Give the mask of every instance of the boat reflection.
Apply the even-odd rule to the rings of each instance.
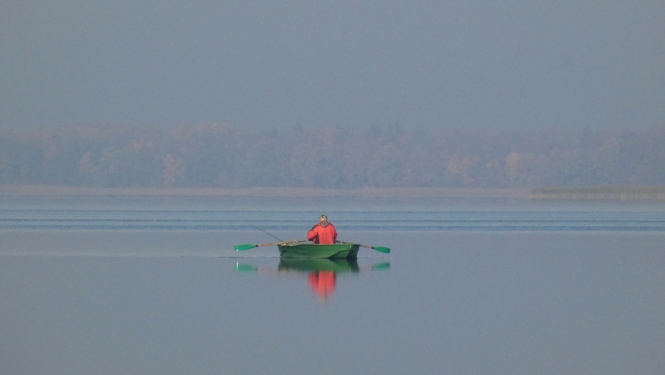
[[[386,270],[390,268],[390,262],[382,262],[366,267],[360,267],[356,259],[309,259],[281,258],[277,268],[266,266],[257,266],[236,262],[235,269],[239,272],[251,272],[272,273],[279,275],[307,274],[307,281],[312,291],[318,296],[321,301],[325,302],[331,294],[335,291],[338,275],[346,273],[358,273],[376,270]]]

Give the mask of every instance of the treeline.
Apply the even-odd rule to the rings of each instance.
[[[251,131],[223,125],[205,125],[171,128],[85,125],[27,130],[8,130],[0,132],[0,185],[43,185],[109,187],[214,187],[233,188],[263,186],[287,186],[333,188],[394,187],[508,187],[665,184],[665,126],[621,131],[540,132],[487,134],[471,132],[428,130],[421,127],[407,130],[395,123],[381,126],[373,125],[364,129],[306,127],[297,125],[285,130]]]
[[[594,200],[633,201],[665,201],[665,186],[590,186],[586,187],[542,187],[530,189],[530,199],[553,200]]]

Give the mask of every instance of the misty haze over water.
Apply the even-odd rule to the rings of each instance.
[[[483,188],[601,185],[664,185],[665,98],[665,28],[665,6],[661,1],[584,3],[569,0],[539,5],[523,0],[499,5],[489,1],[379,1],[330,3],[213,1],[155,3],[143,0],[114,2],[86,1],[53,2],[38,0],[29,5],[13,2],[0,6],[0,78],[0,185],[35,185],[105,187],[199,187],[238,188],[268,186],[349,189],[372,187],[460,187]]]

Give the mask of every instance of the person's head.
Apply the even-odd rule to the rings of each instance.
[[[320,225],[324,226],[324,227],[328,225],[328,219],[326,215],[321,215],[319,219],[319,221]]]

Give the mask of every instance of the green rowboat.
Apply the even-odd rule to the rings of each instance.
[[[278,244],[278,249],[282,258],[298,258],[321,259],[356,259],[360,244],[343,243],[322,245],[320,244],[300,244],[288,243],[286,244]]]

